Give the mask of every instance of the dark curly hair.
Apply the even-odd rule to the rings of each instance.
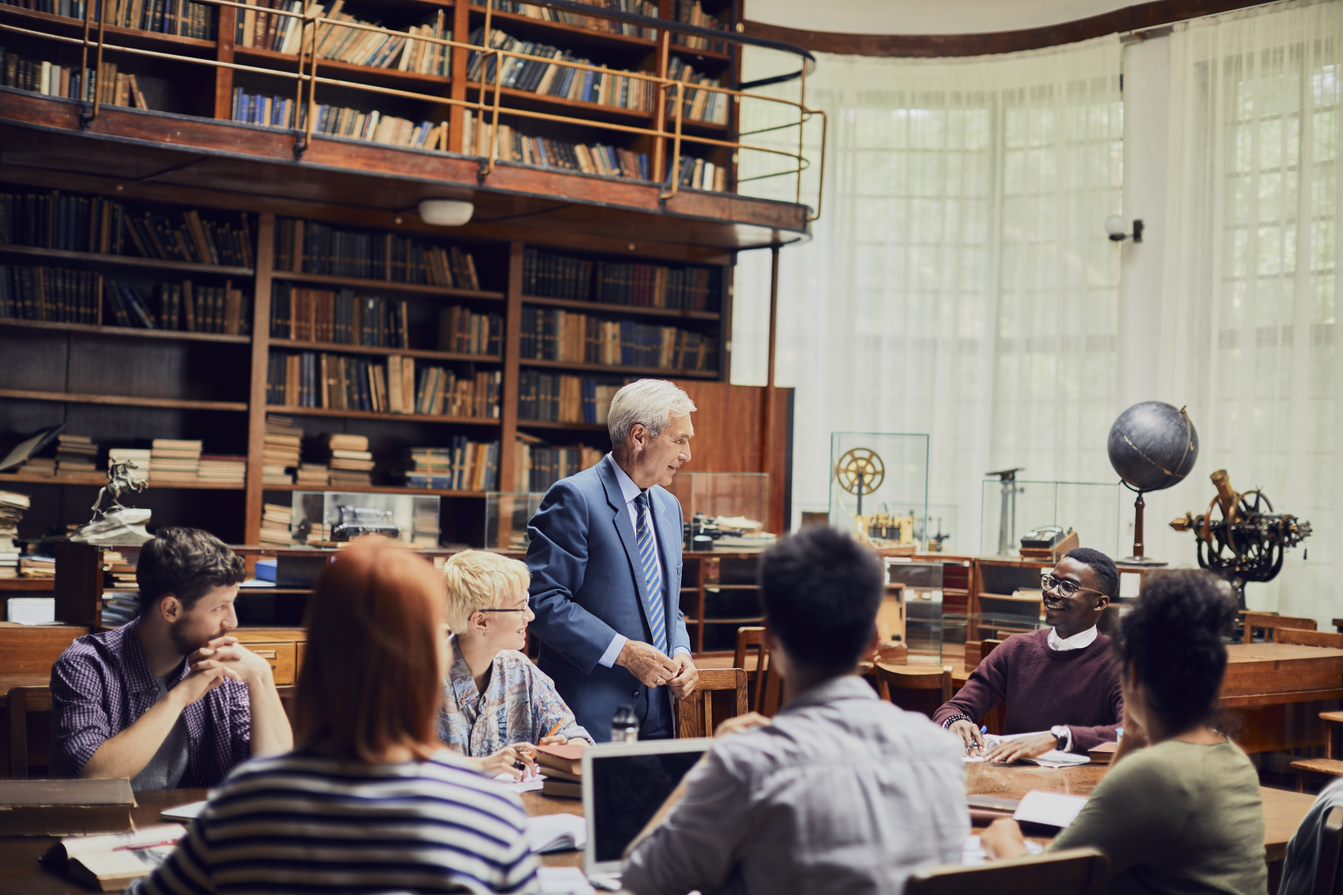
[[[156,537],[142,546],[136,566],[136,577],[140,592],[140,616],[144,616],[158,606],[165,596],[175,595],[188,611],[202,596],[216,587],[227,587],[241,583],[245,576],[245,561],[215,536],[203,530],[183,527],[168,527],[160,530]]]
[[[1176,570],[1154,573],[1145,584],[1132,610],[1121,618],[1119,648],[1125,669],[1134,668],[1146,691],[1149,706],[1170,730],[1178,733],[1212,721],[1227,662],[1227,653],[1223,635],[1229,632],[1237,610],[1225,582],[1210,573],[1198,570]]]
[[[885,570],[874,552],[842,531],[827,526],[804,529],[781,540],[761,557],[760,591],[768,626],[796,664],[811,673],[831,677],[851,672],[875,640],[876,615],[884,593]]]

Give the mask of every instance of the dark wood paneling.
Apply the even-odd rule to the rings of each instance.
[[[751,20],[744,21],[744,33],[750,36],[790,43],[812,51],[844,55],[899,57],[949,57],[987,55],[1036,49],[1081,41],[1106,35],[1155,27],[1188,19],[1264,4],[1264,0],[1158,0],[1052,26],[1011,31],[973,34],[893,35],[828,32],[789,28]]]

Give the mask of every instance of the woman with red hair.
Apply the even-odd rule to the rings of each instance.
[[[343,550],[322,576],[308,604],[306,656],[298,682],[294,752],[241,765],[223,784],[171,856],[138,890],[147,893],[178,893],[301,890],[308,892],[537,892],[537,860],[526,845],[525,814],[517,797],[504,791],[443,747],[436,730],[444,680],[450,659],[441,580],[427,561],[385,539],[368,537]]]

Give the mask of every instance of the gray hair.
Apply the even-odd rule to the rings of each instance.
[[[608,413],[607,425],[613,447],[619,447],[626,442],[635,423],[642,424],[654,438],[664,431],[673,415],[687,415],[697,410],[696,406],[685,391],[669,381],[653,379],[641,379],[623,386],[612,398]]]

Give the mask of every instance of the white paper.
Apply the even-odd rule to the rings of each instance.
[[[1066,752],[1055,749],[1034,757],[1018,760],[1036,764],[1042,767],[1053,768],[1069,767],[1087,764],[1091,761],[1088,755]],[[1041,735],[1045,732],[1029,732],[1012,735],[984,735],[984,753],[966,754],[963,759],[966,763],[976,763],[983,762],[987,754],[1002,743]]]
[[[962,863],[967,866],[978,866],[988,863],[989,859],[988,855],[982,844],[980,836],[976,835],[970,835],[963,844]],[[1025,843],[1027,853],[1033,855],[1042,853],[1044,848],[1038,843],[1027,839]]]
[[[510,773],[502,773],[493,778],[502,788],[511,792],[518,793],[541,791],[545,778],[544,774],[539,773],[519,781],[515,780]]]
[[[534,852],[541,853],[585,848],[587,840],[586,821],[584,816],[564,813],[529,817],[526,824],[528,844]]]
[[[581,869],[574,867],[543,867],[538,870],[538,879],[542,895],[595,895],[595,890]]]
[[[1013,817],[1020,822],[1029,822],[1063,828],[1067,828],[1087,803],[1087,797],[1048,792],[1039,790],[1032,790],[1023,797]]]
[[[167,820],[188,821],[198,817],[207,804],[206,799],[164,809],[160,815],[161,819]]]

